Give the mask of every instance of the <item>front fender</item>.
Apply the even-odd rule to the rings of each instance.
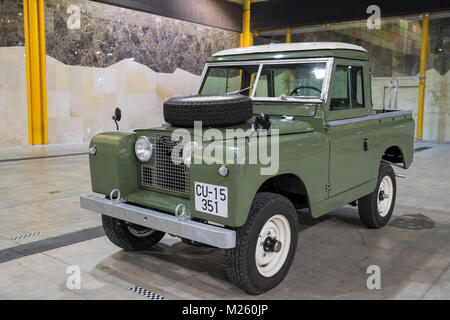
[[[89,159],[90,170],[92,189],[95,193],[108,194],[114,189],[119,189],[122,197],[126,197],[127,194],[137,188],[137,167],[136,158],[134,154],[134,143],[136,139],[136,133],[107,132],[99,134],[93,137],[90,143],[90,147],[96,147],[96,155],[90,154]]]
[[[302,180],[308,193],[310,203],[321,201],[327,197],[326,186],[328,182],[328,158],[329,149],[328,140],[325,134],[314,132],[307,133],[279,135],[279,149],[278,169],[275,173],[267,175],[261,175],[261,169],[269,165],[249,164],[247,153],[245,163],[228,164],[229,168],[229,176],[223,177],[218,173],[221,163],[208,165],[191,163],[190,178],[191,215],[194,217],[234,227],[242,226],[246,220],[255,195],[264,182],[273,177],[284,174],[294,174]],[[195,194],[194,188],[195,182],[200,182],[228,187],[228,218],[226,218],[195,211]],[[252,149],[249,145],[259,142],[256,137],[247,142],[247,148]],[[268,150],[272,150],[272,141],[268,139]],[[226,150],[225,141],[222,147]]]

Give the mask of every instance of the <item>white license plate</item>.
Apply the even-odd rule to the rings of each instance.
[[[228,188],[226,187],[215,185],[197,182],[195,182],[195,210],[197,211],[206,213],[223,217],[228,217]]]

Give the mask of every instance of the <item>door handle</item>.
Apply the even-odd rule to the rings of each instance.
[[[363,148],[366,153],[368,150],[368,139],[366,138],[364,138],[363,143]]]

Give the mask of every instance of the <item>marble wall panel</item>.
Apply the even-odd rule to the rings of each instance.
[[[85,0],[44,0],[47,62],[47,106],[49,143],[65,143],[87,141],[96,133],[115,129],[111,117],[114,107],[121,106],[124,116],[120,124],[122,130],[128,131],[140,127],[156,126],[163,122],[162,107],[163,101],[175,95],[184,95],[194,92],[205,62],[214,52],[238,46],[240,41],[238,33]],[[0,0],[0,113],[4,115],[0,120],[0,146],[12,146],[28,144],[26,75],[24,53],[23,0]],[[73,29],[68,27],[79,8],[80,28]]]
[[[413,20],[399,19],[395,22],[382,23],[380,30],[368,30],[365,24],[357,22],[342,26],[323,26],[322,30],[315,29],[309,32],[307,28],[301,33],[293,33],[291,42],[322,42],[331,41],[351,43],[362,46],[368,50],[371,61],[373,75],[377,77],[396,77],[415,76],[419,73],[420,63],[421,35],[421,21]],[[435,69],[442,75],[446,74],[450,68],[450,17],[430,19],[430,31],[429,48],[427,64],[427,70]],[[273,42],[285,42],[285,35],[267,37],[255,37],[255,44],[263,44]]]
[[[23,0],[0,0],[0,47],[21,46],[25,46],[24,31],[23,8]]]
[[[450,82],[450,71],[443,75],[434,69],[429,69],[426,74],[427,82],[425,92],[424,118],[423,135],[423,140],[442,141],[450,141],[450,98],[449,94]],[[417,122],[418,110],[418,104],[419,82],[418,77],[395,77],[399,82],[397,109],[404,110],[413,110],[413,117]],[[374,78],[372,82],[372,91],[373,103],[375,107],[380,108],[384,106],[388,109],[388,101],[389,83],[392,78],[384,77],[379,78]],[[393,101],[391,106],[393,109]]]
[[[233,32],[84,0],[45,0],[45,19],[47,54],[48,118],[50,143],[60,143],[88,141],[95,133],[115,129],[110,116],[116,106],[120,106],[125,114],[120,124],[123,131],[162,124],[162,102],[172,96],[188,94],[195,91],[200,73],[207,58],[217,51],[239,46],[239,34]],[[23,7],[21,0],[0,0],[0,110],[0,146],[26,145],[28,141],[25,62],[24,58]],[[395,45],[395,38],[384,30],[371,34],[354,28],[350,30],[316,32],[293,36],[293,41],[341,41],[359,44],[369,49],[375,77],[373,83],[373,98],[375,106],[386,104],[389,79],[381,76],[394,76],[400,79],[398,109],[412,109],[417,118],[418,90],[417,75],[419,63],[417,50],[402,52]],[[450,141],[450,103],[448,93],[449,89],[450,47],[450,18],[430,20],[430,49],[427,67],[427,80],[424,125],[424,140]],[[71,30],[66,27],[70,14],[67,10],[71,4],[80,8],[80,29]],[[406,34],[407,48],[418,49],[417,37]],[[254,43],[284,42],[283,36],[269,39],[258,37]]]
[[[28,116],[26,78],[25,51],[24,47],[0,47],[0,139],[0,147],[7,146],[13,146],[26,145],[28,142]]]
[[[105,68],[66,65],[52,58],[47,58],[47,69],[53,72],[47,73],[48,93],[48,127],[49,143],[55,144],[60,143],[85,142],[90,140],[92,136],[100,132],[115,130],[115,125],[111,118],[115,108],[119,106],[122,110],[122,119],[120,123],[120,130],[128,132],[138,128],[147,128],[160,125],[164,122],[162,108],[164,101],[171,97],[193,93],[196,89],[200,76],[178,69],[171,73],[159,73],[133,60],[127,59]]]
[[[239,33],[141,12],[85,0],[45,0],[45,14],[46,44],[47,54],[68,65],[77,65],[95,67],[106,67],[123,60],[131,58],[140,63],[158,72],[172,73],[179,68],[195,74],[200,74],[207,59],[215,52],[228,48],[239,46]],[[75,5],[80,11],[80,29],[68,29],[68,22],[74,14],[71,10]]]

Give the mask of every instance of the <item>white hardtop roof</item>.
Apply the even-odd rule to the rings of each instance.
[[[229,49],[218,52],[213,55],[215,57],[219,56],[236,55],[246,54],[261,53],[279,52],[288,51],[298,51],[315,50],[338,49],[354,50],[358,51],[367,52],[363,47],[351,44],[335,42],[300,42],[298,43],[286,43],[263,45],[254,46]]]

